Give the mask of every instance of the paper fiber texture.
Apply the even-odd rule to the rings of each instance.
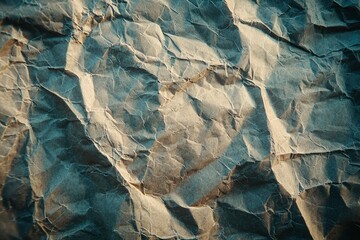
[[[0,239],[337,239],[349,239],[360,235],[360,4],[357,0],[258,1],[242,0],[203,1],[197,0],[127,0],[122,1],[100,0],[0,0]]]

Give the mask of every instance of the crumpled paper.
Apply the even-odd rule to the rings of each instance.
[[[343,0],[269,1],[231,0],[213,1],[139,0],[65,0],[59,1],[37,0],[1,0],[0,5],[0,193],[0,239],[350,239],[360,233],[360,6],[358,1]]]

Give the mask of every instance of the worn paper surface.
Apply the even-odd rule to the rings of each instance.
[[[83,0],[0,0],[0,188],[0,239],[349,239],[360,232],[360,5],[356,0],[259,1],[241,0],[206,1],[186,0],[139,1]]]

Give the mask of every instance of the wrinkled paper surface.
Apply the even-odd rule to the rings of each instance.
[[[0,0],[0,193],[0,239],[349,239],[350,234],[360,234],[360,216],[360,2],[355,0],[258,1],[242,0],[203,1],[197,0],[126,1],[102,0]]]

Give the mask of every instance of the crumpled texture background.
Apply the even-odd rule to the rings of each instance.
[[[360,234],[360,3],[356,0],[289,0],[285,1],[215,0],[210,1],[192,0],[131,1],[97,0],[0,0],[0,193],[0,239],[324,239],[350,239],[351,234]]]

